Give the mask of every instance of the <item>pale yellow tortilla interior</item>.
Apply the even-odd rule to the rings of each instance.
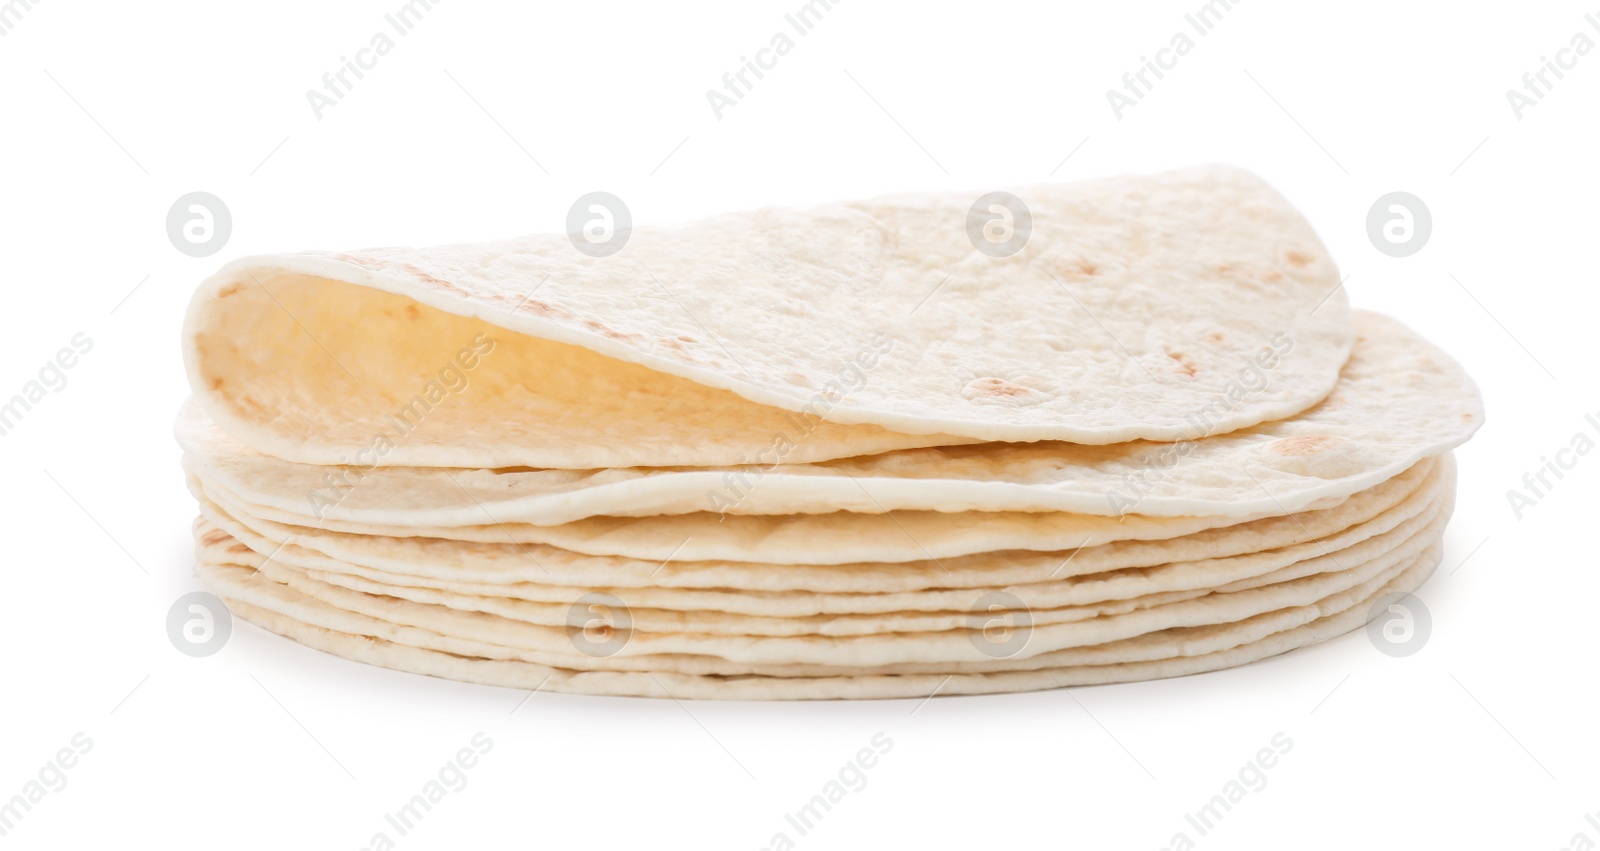
[[[750,462],[783,434],[793,443],[782,460],[799,463],[913,447],[973,442],[948,435],[902,435],[871,425],[843,425],[755,403],[735,394],[599,354],[587,348],[526,335],[376,289],[304,275],[285,274],[264,278],[252,276],[222,289],[194,329],[192,375],[199,403],[230,433],[264,452],[300,462],[437,466],[532,466],[579,469],[613,466],[728,465]],[[825,412],[830,400],[819,394],[816,411]],[[857,354],[845,351],[840,358],[841,368]],[[380,453],[379,437],[393,444]]]

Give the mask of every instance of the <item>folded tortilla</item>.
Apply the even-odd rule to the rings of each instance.
[[[673,226],[634,229],[623,251],[601,259],[575,251],[563,233],[468,245],[269,255],[231,262],[197,289],[187,317],[183,350],[196,403],[227,432],[254,450],[289,461],[319,464],[561,468],[814,462],[912,447],[991,441],[1059,440],[1087,444],[1196,438],[1289,417],[1320,402],[1332,389],[1356,335],[1334,265],[1308,223],[1262,180],[1240,170],[1209,166],[1155,175],[1016,189],[1032,215],[1030,240],[1011,257],[979,252],[965,224],[976,193],[911,195],[801,209],[763,209]]]

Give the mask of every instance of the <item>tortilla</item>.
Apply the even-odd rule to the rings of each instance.
[[[1144,516],[1237,516],[1301,511],[1319,500],[1345,497],[1392,477],[1421,458],[1445,452],[1467,440],[1483,423],[1482,401],[1473,382],[1450,357],[1393,319],[1358,310],[1360,337],[1333,393],[1315,407],[1291,418],[1201,440],[1167,444],[1135,442],[1096,447],[1062,443],[984,444],[904,450],[825,463],[721,468],[662,467],[591,470],[457,470],[408,467],[327,469],[283,461],[252,452],[212,423],[192,404],[181,414],[177,430],[188,468],[251,502],[291,513],[371,525],[428,527],[483,524],[486,515],[502,523],[557,525],[599,515],[644,517],[710,511],[726,514],[879,513],[898,510],[1062,512],[1117,515],[1132,511]]]
[[[307,570],[279,552],[266,559],[247,549],[218,542],[202,547],[202,560],[250,565],[270,579],[337,606],[392,620],[374,611],[373,596],[392,599],[399,618],[446,610],[485,615],[480,620],[456,620],[457,628],[437,630],[453,635],[500,619],[546,627],[565,627],[573,606],[598,590],[628,609],[632,628],[644,633],[685,632],[731,636],[856,636],[937,632],[964,629],[985,600],[1005,599],[1018,608],[983,609],[996,616],[1022,611],[1033,626],[1099,619],[1100,625],[1119,615],[1207,596],[1264,587],[1325,574],[1341,574],[1354,583],[1361,569],[1372,569],[1384,559],[1405,558],[1439,537],[1450,514],[1448,506],[1439,506],[1389,531],[1344,549],[1328,549],[1321,554],[1253,574],[1250,566],[1232,566],[1226,574],[1218,562],[1184,566],[1190,575],[1216,568],[1215,585],[1162,587],[1160,570],[1143,572],[1144,586],[1120,597],[1105,593],[1128,573],[1083,583],[1080,576],[1032,587],[975,588],[934,592],[948,608],[917,611],[874,611],[779,617],[733,614],[712,610],[680,610],[651,607],[654,589],[577,588],[566,603],[531,602],[498,596],[480,596],[371,581],[349,573]],[[1087,585],[1096,589],[1088,604],[1062,604],[1058,601]]]
[[[592,557],[555,548],[465,544],[441,540],[342,535],[269,523],[201,503],[206,520],[260,554],[312,570],[365,573],[369,578],[388,577],[396,584],[409,584],[405,577],[494,588],[530,584],[595,588],[665,591],[687,589],[732,591],[732,606],[781,600],[787,608],[802,605],[807,596],[785,592],[870,594],[878,600],[893,592],[1004,586],[1028,594],[1044,587],[1058,589],[1063,579],[1139,569],[1147,591],[1200,587],[1231,581],[1359,544],[1427,513],[1454,491],[1454,463],[1447,458],[1435,471],[1353,505],[1351,511],[1327,511],[1318,516],[1274,518],[1166,541],[1109,543],[1067,552],[1037,553],[1002,550],[935,562],[786,565],[700,561],[653,562],[611,557]],[[1138,583],[1132,579],[1116,584],[1086,579],[1071,586],[1075,601],[1095,601],[1091,589],[1124,588]],[[829,606],[828,613],[850,611]]]
[[[182,341],[191,393],[175,431],[199,515],[194,524],[196,575],[240,618],[334,655],[401,670],[522,689],[697,699],[925,698],[1170,677],[1258,661],[1360,627],[1383,595],[1417,589],[1437,565],[1456,500],[1454,451],[1485,419],[1477,386],[1450,357],[1394,319],[1350,310],[1331,258],[1303,218],[1272,188],[1237,168],[1203,167],[1009,192],[916,194],[795,209],[766,208],[669,226],[633,227],[613,198],[600,193],[573,206],[582,231],[476,244],[268,255],[234,260],[200,285],[189,305]]]
[[[420,648],[391,640],[403,636],[422,643],[431,640],[426,631],[399,627],[338,610],[277,585],[273,597],[254,603],[228,598],[230,608],[240,617],[313,648],[357,661],[408,672],[517,689],[584,694],[665,697],[680,699],[875,699],[1024,691],[1182,676],[1236,666],[1316,643],[1361,627],[1370,615],[1371,604],[1386,594],[1415,592],[1435,569],[1441,552],[1435,546],[1376,589],[1371,582],[1308,606],[1274,612],[1234,624],[1137,639],[1082,651],[1091,663],[1033,670],[944,674],[934,673],[870,674],[857,677],[815,677],[707,676],[674,672],[583,671]],[[309,623],[334,618],[345,631]]]
[[[1445,523],[1437,522],[1382,555],[1350,568],[1239,591],[1212,593],[1204,597],[1087,620],[1034,624],[1027,644],[1010,655],[1023,657],[1066,648],[1099,644],[1166,629],[1229,622],[1283,608],[1306,605],[1368,579],[1393,565],[1400,556],[1412,557],[1438,539]],[[984,662],[988,655],[965,629],[919,633],[880,633],[840,636],[751,636],[694,632],[650,634],[636,629],[616,655],[684,654],[713,656],[737,662],[773,664],[824,664],[872,666],[917,662]],[[544,652],[578,655],[564,626],[545,626],[356,592],[307,580],[317,588],[315,596],[344,609],[445,634],[490,637],[494,643]],[[704,614],[706,620],[729,616]]]
[[[1307,222],[1271,186],[1241,170],[1212,165],[1161,174],[1019,188],[1012,193],[1026,205],[1028,238],[1016,253],[993,257],[968,230],[969,210],[982,192],[909,195],[800,209],[769,208],[666,227],[632,228],[622,251],[600,258],[575,251],[568,234],[541,234],[495,243],[271,255],[234,260],[202,284],[191,301],[184,332],[185,363],[196,403],[231,435],[261,453],[300,463],[492,468],[518,466],[567,469],[752,463],[761,454],[801,462],[961,441],[1062,440],[1088,444],[1196,438],[1292,416],[1328,396],[1355,337],[1335,266]],[[1268,358],[1271,382],[1219,407]]]

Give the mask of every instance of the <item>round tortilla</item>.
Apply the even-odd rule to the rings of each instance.
[[[332,470],[264,456],[231,438],[191,403],[180,415],[177,431],[187,469],[252,503],[307,517],[381,526],[440,527],[497,523],[551,526],[601,515],[646,518],[706,511],[724,515],[786,515],[843,511],[1042,512],[1152,517],[1286,514],[1372,487],[1426,458],[1464,443],[1483,422],[1482,402],[1475,384],[1450,357],[1392,318],[1357,311],[1358,340],[1333,392],[1317,405],[1295,416],[1233,432],[1162,444],[1139,441],[1097,447],[1057,442],[976,444],[910,449],[816,464],[761,464],[722,468],[648,467],[587,470],[460,470],[413,467],[340,467]]]
[[[910,446],[951,445],[964,439],[1109,444],[1139,439],[1170,441],[1228,432],[1295,415],[1328,396],[1355,336],[1336,268],[1308,223],[1270,185],[1241,170],[1210,165],[1153,175],[1017,188],[1028,211],[1029,238],[1013,253],[996,257],[969,233],[969,210],[981,192],[910,195],[802,209],[769,208],[673,226],[630,228],[622,251],[600,258],[577,252],[569,234],[539,234],[496,243],[269,255],[230,262],[197,289],[184,328],[184,362],[197,404],[229,433],[264,454],[302,463],[584,469],[664,465],[742,465],[787,443],[784,461],[817,461]],[[1209,410],[1202,432],[1193,417]]]
[[[583,694],[733,700],[778,699],[886,699],[1026,691],[1183,676],[1241,665],[1312,644],[1358,629],[1368,621],[1371,605],[1387,593],[1409,594],[1421,586],[1438,564],[1441,550],[1436,545],[1383,584],[1369,583],[1310,605],[1274,612],[1234,624],[1151,636],[1078,651],[1083,664],[988,673],[897,673],[854,676],[712,676],[672,672],[585,671],[422,648],[397,641],[401,636],[423,644],[441,638],[335,609],[280,586],[250,602],[222,594],[237,616],[312,648],[363,663],[449,679],[518,689]]]

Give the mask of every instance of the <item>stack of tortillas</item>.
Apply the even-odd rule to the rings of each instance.
[[[1450,455],[1484,420],[1476,387],[1452,359],[1396,320],[1349,309],[1334,264],[1306,221],[1260,179],[1230,168],[1201,168],[1157,175],[1019,189],[1012,193],[906,196],[798,210],[771,209],[625,233],[622,251],[592,257],[564,233],[473,245],[274,255],[232,262],[198,289],[183,340],[193,396],[177,423],[189,484],[201,507],[195,529],[200,577],[239,617],[319,650],[394,669],[521,689],[682,698],[879,698],[1027,690],[1183,675],[1247,663],[1361,628],[1384,596],[1414,591],[1438,564],[1456,476]]]

